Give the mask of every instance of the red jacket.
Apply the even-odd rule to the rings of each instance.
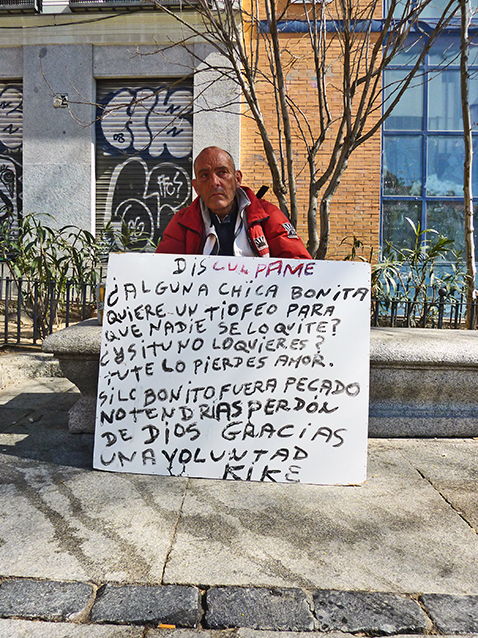
[[[242,187],[251,202],[245,209],[246,231],[249,242],[255,254],[262,257],[312,259],[302,241],[298,236],[293,226],[284,214],[275,206],[266,200],[258,199],[249,188]],[[157,253],[181,254],[202,254],[204,243],[204,226],[198,197],[187,207],[180,210],[175,214],[165,230],[162,238],[156,250]]]

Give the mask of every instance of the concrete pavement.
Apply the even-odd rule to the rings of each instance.
[[[443,635],[478,634],[478,441],[473,439],[370,439],[367,482],[358,488],[253,483],[107,473],[91,470],[93,435],[67,432],[67,412],[80,395],[64,378],[23,379],[0,392],[0,637],[99,638],[157,638],[171,635],[175,638],[288,638],[327,632],[328,636],[356,634],[384,635],[437,633]]]

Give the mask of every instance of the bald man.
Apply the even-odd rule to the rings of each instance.
[[[217,147],[209,147],[201,150],[194,163],[194,177],[192,184],[198,196],[191,205],[177,212],[165,230],[156,252],[175,254],[195,254],[310,259],[310,255],[289,220],[276,206],[262,199],[258,199],[250,189],[242,186],[242,174],[240,170],[236,170],[232,156],[227,152]]]

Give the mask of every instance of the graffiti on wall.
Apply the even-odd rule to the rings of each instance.
[[[156,245],[172,215],[190,201],[191,191],[192,117],[192,90],[185,88],[175,89],[143,87],[137,89],[122,88],[108,94],[101,103],[102,112],[97,129],[97,141],[104,156],[97,159],[97,166],[104,166],[104,173],[110,180],[104,189],[103,216],[104,223],[118,229],[126,229],[135,246],[142,247],[149,243]]]
[[[22,184],[22,91],[18,86],[6,85],[0,85],[0,224],[6,223],[8,217],[14,226],[21,213]]]
[[[0,225],[9,220],[14,227],[21,213],[21,185],[22,169],[21,165],[11,157],[0,154]]]

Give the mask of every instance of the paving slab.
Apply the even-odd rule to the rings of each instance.
[[[55,409],[59,410],[68,409],[79,398],[79,393],[75,386],[64,377],[57,378],[53,377],[38,377],[40,378],[21,379],[5,388],[0,392],[0,405],[7,409],[17,408],[24,409]],[[67,397],[71,392],[75,396]],[[69,407],[64,402],[71,402]]]
[[[171,542],[185,488],[183,480],[102,473],[92,470],[93,436],[88,434],[77,435],[67,432],[68,410],[80,396],[73,385],[64,378],[42,378],[22,381],[0,392],[0,415],[26,404],[29,416],[16,421],[6,418],[0,427],[0,553],[1,575],[38,578],[130,582],[161,582],[163,568]]]
[[[474,530],[478,532],[478,464],[477,460],[478,442],[467,439],[449,439],[445,441],[438,439],[428,439],[425,445],[420,440],[412,439],[405,439],[396,447],[430,483],[455,510]]]
[[[167,478],[151,481],[140,476],[112,475],[64,466],[57,466],[3,455],[0,459],[0,473],[3,483],[0,487],[0,563],[4,576],[40,577],[58,579],[92,580],[96,582],[161,582],[164,565],[171,543],[185,486],[182,481]]]
[[[25,379],[9,386],[0,392],[0,453],[38,460],[57,465],[65,464],[80,467],[91,467],[92,439],[84,436],[76,438],[67,432],[68,411],[78,401],[80,394],[74,385],[65,378],[45,378]]]
[[[165,570],[164,581],[174,583],[194,582],[215,585],[297,586],[309,589],[370,590],[389,592],[477,593],[478,587],[478,537],[470,527],[402,453],[399,440],[374,440],[369,442],[368,480],[362,487],[335,487],[204,481],[191,481],[185,499],[175,541]],[[470,445],[475,452],[474,467],[478,462],[478,443],[471,441]]]
[[[221,630],[207,629],[188,629],[170,630],[151,628],[146,633],[146,638],[352,638],[352,634],[339,632],[330,632],[326,633],[311,631],[286,631],[264,630],[257,630],[249,628],[241,628]]]
[[[306,591],[325,590],[383,592],[389,594],[433,594],[478,595],[478,543],[475,506],[478,440],[370,440],[368,478],[362,487],[341,487],[219,481],[92,471],[92,435],[74,435],[67,431],[67,411],[75,397],[63,379],[44,381],[37,379],[0,393],[1,413],[22,408],[24,397],[30,416],[16,421],[7,419],[0,428],[0,573],[2,577],[91,582],[95,584],[186,585],[201,588],[219,587],[300,588]],[[42,415],[38,421],[31,418],[31,414]]]
[[[49,354],[38,352],[29,352],[21,351],[17,352],[0,349],[0,389],[23,380],[41,377],[61,376],[59,361]]]
[[[39,622],[24,620],[0,620],[0,638],[353,638],[354,634],[339,632],[284,632],[243,629],[228,630],[180,629],[175,630],[126,626]],[[401,634],[388,637],[391,638],[417,638],[417,634]],[[460,638],[461,634],[441,634],[441,638]],[[470,634],[464,635],[462,637],[470,638]]]
[[[51,421],[56,417],[62,420],[62,428],[65,414],[78,400],[80,395],[76,387],[65,378],[48,378],[22,379],[4,389],[0,392],[0,431],[4,432],[13,427],[19,427],[22,423],[29,424],[42,421],[41,426],[46,427],[51,427]],[[48,422],[43,418],[48,413]]]
[[[112,625],[101,625],[41,622],[35,622],[24,620],[0,620],[0,638],[352,638],[352,634],[337,632],[324,633],[310,632],[287,632],[259,631],[244,629],[233,630],[175,629],[171,630],[165,629]],[[412,638],[402,636],[399,638]]]
[[[140,627],[105,625],[84,625],[69,623],[59,623],[9,619],[5,620],[0,619],[0,638],[144,638],[144,629]]]

